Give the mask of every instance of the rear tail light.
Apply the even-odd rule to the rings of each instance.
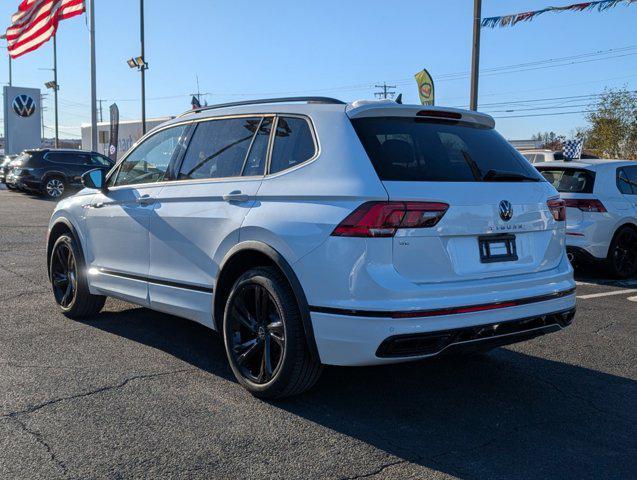
[[[565,207],[577,208],[582,211],[587,212],[593,212],[602,213],[607,212],[605,207],[601,201],[596,199],[565,199]]]
[[[555,220],[558,221],[566,221],[566,210],[565,201],[562,199],[551,199],[547,201],[547,205]]]
[[[335,236],[358,237],[391,237],[395,235],[397,228],[429,228],[435,226],[445,214],[450,205],[444,203],[424,202],[368,202],[361,205],[343,220],[335,229],[331,235]]]

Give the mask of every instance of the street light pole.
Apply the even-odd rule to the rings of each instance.
[[[478,86],[479,68],[480,46],[481,13],[481,0],[474,0],[473,43],[472,57],[471,80],[470,109],[475,111],[478,107]]]
[[[141,69],[141,97],[142,131],[142,135],[145,135],[146,131],[146,109],[145,86],[145,72],[146,68],[145,51],[144,19],[144,0],[140,0],[140,29],[141,51],[142,64]]]
[[[90,71],[91,93],[91,151],[97,151],[98,145],[97,122],[97,98],[96,75],[95,33],[95,13],[94,6],[95,0],[89,0],[89,17],[90,24],[89,28],[90,32]]]
[[[54,106],[55,128],[55,137],[54,144],[55,148],[59,148],[59,132],[58,109],[58,91],[59,89],[57,75],[57,55],[56,34],[53,37],[53,52],[54,60],[53,64],[54,84]]]

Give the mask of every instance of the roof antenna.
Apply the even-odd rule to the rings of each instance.
[[[396,97],[395,101],[397,104],[401,104],[403,103],[402,100],[402,93],[401,93]]]

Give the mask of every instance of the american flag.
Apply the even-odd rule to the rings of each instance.
[[[5,35],[8,43],[8,51],[11,58],[17,58],[38,48],[52,37],[56,33],[59,21],[81,14],[85,11],[84,0],[23,0],[20,4],[17,11],[12,17],[12,23],[8,28]]]

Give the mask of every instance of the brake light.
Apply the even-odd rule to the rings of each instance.
[[[607,212],[606,208],[600,200],[594,199],[565,199],[565,206],[568,207],[577,208],[582,211],[587,212],[593,212],[602,213]]]
[[[555,220],[558,221],[566,221],[566,210],[565,201],[562,199],[551,199],[547,201],[547,205]]]
[[[444,203],[428,202],[368,202],[361,205],[343,220],[335,229],[331,235],[335,236],[358,237],[391,237],[395,235],[397,228],[429,228],[435,226],[445,214],[450,205]]]

